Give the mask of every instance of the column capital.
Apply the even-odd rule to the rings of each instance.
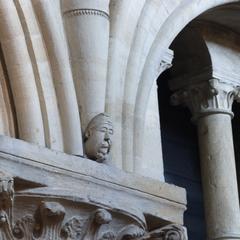
[[[240,87],[231,83],[225,82],[215,78],[210,79],[210,80],[198,83],[194,83],[177,91],[177,92],[172,95],[171,99],[172,105],[178,105],[182,104],[188,107],[192,113],[194,121],[201,117],[212,114],[221,113],[228,114],[233,118],[232,104],[235,99],[238,100],[240,99]]]

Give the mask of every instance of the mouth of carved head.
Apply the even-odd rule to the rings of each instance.
[[[100,146],[98,151],[97,153],[97,157],[96,161],[100,162],[104,162],[102,161],[106,160],[106,157],[110,151],[111,145],[111,141],[109,140],[105,140]]]

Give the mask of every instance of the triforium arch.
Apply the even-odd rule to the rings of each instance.
[[[233,100],[239,101],[239,91],[240,77],[238,73],[239,65],[239,29],[236,24],[239,20],[238,11],[239,7],[239,3],[228,3],[230,4],[221,5],[204,12],[192,21],[178,34],[170,48],[174,51],[173,67],[169,71],[168,80],[170,89],[174,92],[171,99],[172,104],[177,105],[182,104],[188,107],[192,114],[192,121],[197,125],[201,166],[202,180],[204,196],[205,210],[208,239],[240,239],[240,234],[239,229],[240,223],[239,200],[239,194],[237,184],[235,159],[234,152],[231,120],[234,116],[232,109]],[[225,15],[224,19],[220,16]],[[229,174],[225,173],[229,170]]]

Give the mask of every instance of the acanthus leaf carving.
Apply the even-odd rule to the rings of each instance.
[[[13,184],[13,178],[0,172],[0,195],[2,199],[0,207],[0,240],[17,240],[21,239],[26,240],[151,240],[187,240],[187,235],[183,227],[178,225],[170,225],[148,233],[141,227],[135,224],[131,224],[127,225],[120,230],[113,230],[112,217],[111,213],[105,209],[100,208],[96,210],[91,214],[86,216],[75,216],[71,218],[63,224],[65,216],[65,208],[60,203],[43,201],[33,215],[27,215],[17,221],[16,222],[13,229],[9,216],[11,216],[12,204],[14,195]]]
[[[13,240],[15,239],[12,233],[11,228],[11,227],[7,213],[3,210],[1,210],[0,213],[0,240]]]
[[[116,238],[116,236],[114,232],[112,231],[106,231],[108,232],[103,232],[101,235],[98,239],[99,240],[115,240]]]
[[[83,240],[94,239],[92,240],[97,240],[99,235],[101,234],[100,229],[102,225],[110,223],[112,220],[112,216],[107,210],[103,209],[97,209],[93,214],[90,221],[85,235],[83,239]]]
[[[77,239],[81,239],[87,226],[89,221],[89,219],[87,218],[78,217],[74,216],[67,222],[65,224],[62,229],[62,236],[66,239],[73,240]]]
[[[136,225],[132,224],[130,225],[129,225],[123,228],[119,233],[116,239],[117,240],[132,240],[139,239],[145,235],[145,230]]]
[[[24,240],[30,240],[34,239],[33,233],[34,231],[35,224],[35,220],[32,215],[26,215],[21,219],[17,221],[13,229],[13,233],[16,238],[21,239],[24,237]]]
[[[13,188],[13,178],[9,175],[5,173],[1,172],[0,173],[0,200],[1,198],[0,204],[0,208],[3,209],[7,209],[11,207],[12,205],[14,191]]]
[[[232,109],[232,104],[234,100],[238,98],[239,92],[239,87],[223,82],[218,79],[211,79],[205,82],[197,83],[193,84],[178,91],[172,95],[171,100],[172,105],[178,105],[182,104],[188,106],[193,115],[193,121],[204,115],[208,115],[214,113],[224,113],[233,116]]]
[[[65,211],[64,207],[60,204],[55,202],[42,202],[40,206],[40,211],[42,223],[42,231],[41,236],[38,240],[53,240],[51,239],[57,240],[61,240],[61,232],[62,222],[65,216]]]

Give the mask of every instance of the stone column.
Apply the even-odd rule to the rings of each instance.
[[[193,121],[197,124],[198,130],[199,144],[201,163],[202,180],[205,206],[205,214],[207,226],[208,240],[220,240],[240,239],[240,222],[239,199],[237,184],[235,161],[231,121],[233,114],[231,110],[233,101],[237,94],[237,89],[233,84],[223,83],[216,79],[212,79],[206,82],[191,85],[173,95],[172,99],[175,104],[184,103],[189,107],[193,115]]]
[[[106,82],[108,59],[109,35],[109,0],[90,0],[86,1],[68,0],[62,0],[62,9],[67,37],[68,41],[72,66],[73,74],[81,117],[82,129],[85,130],[90,120],[98,114],[105,111],[105,102]]]

